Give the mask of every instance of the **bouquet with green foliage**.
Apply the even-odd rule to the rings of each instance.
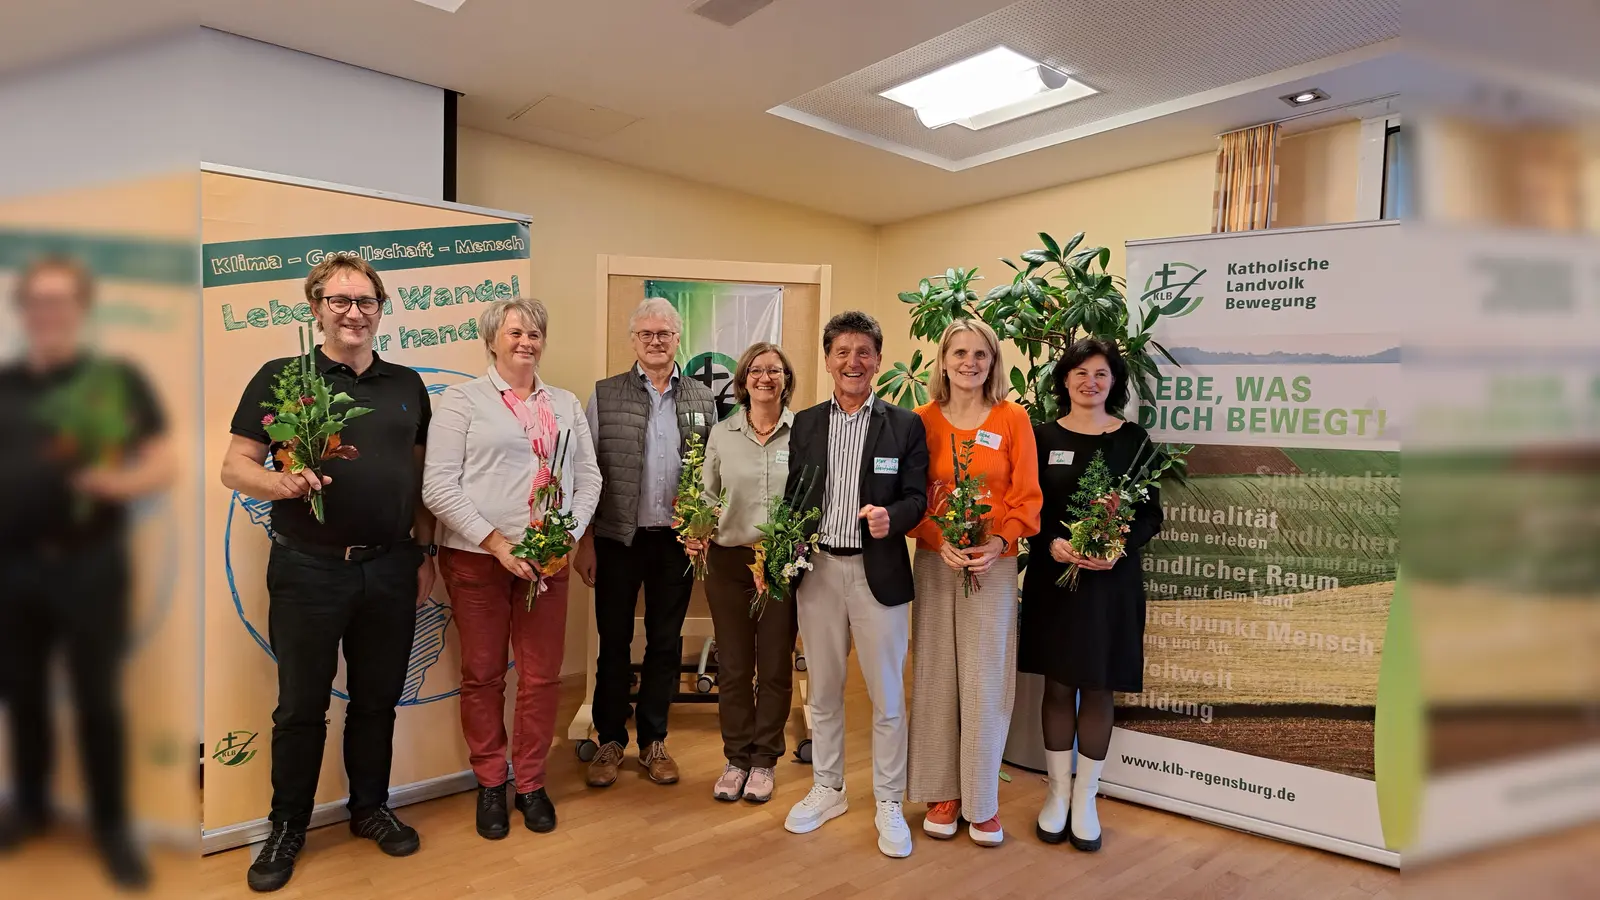
[[[65,383],[47,392],[39,401],[35,413],[51,432],[50,457],[75,470],[120,466],[134,436],[134,424],[130,416],[131,402],[126,381],[115,364],[91,358]],[[88,495],[79,493],[74,497],[74,515],[81,523],[92,515],[93,501]]]
[[[571,431],[558,433],[552,458],[556,460],[547,480],[536,487],[530,499],[530,521],[521,540],[510,549],[511,556],[529,561],[535,572],[526,597],[526,607],[530,612],[537,595],[548,587],[548,578],[557,574],[565,567],[574,544],[572,535],[577,523],[573,513],[563,511],[564,491],[562,480],[562,466],[563,452],[570,448]]]
[[[1193,447],[1167,445],[1163,447],[1152,446],[1147,437],[1141,444],[1128,471],[1117,478],[1112,476],[1102,451],[1097,451],[1079,480],[1079,488],[1070,500],[1068,510],[1076,520],[1062,523],[1069,531],[1068,544],[1081,556],[1114,562],[1125,554],[1127,533],[1131,530],[1136,504],[1149,499],[1150,491],[1169,470],[1180,469],[1183,458]],[[1074,563],[1069,565],[1057,582],[1058,586],[1076,588],[1081,567]]]
[[[705,441],[697,432],[689,436],[687,451],[682,461],[678,491],[673,504],[673,526],[679,536],[680,544],[693,539],[703,545],[708,543],[715,534],[718,522],[726,504],[726,492],[713,499],[707,499],[703,487],[703,472],[705,460]],[[703,550],[691,558],[690,567],[697,580],[704,580],[708,572],[707,554]]]
[[[354,406],[354,399],[347,393],[332,393],[330,385],[317,371],[313,358],[315,343],[309,323],[299,334],[301,355],[287,363],[274,380],[271,388],[273,400],[262,405],[270,410],[261,421],[270,439],[280,446],[273,455],[280,469],[293,473],[309,471],[321,482],[323,462],[332,459],[356,460],[360,453],[355,446],[342,442],[340,434],[349,421],[372,412],[370,408]],[[307,497],[317,522],[324,522],[324,494],[313,490]]]
[[[989,538],[989,524],[986,518],[992,507],[985,502],[988,496],[984,488],[985,476],[970,474],[972,458],[976,441],[970,439],[957,445],[956,437],[952,433],[951,441],[954,482],[947,487],[936,485],[936,490],[944,487],[936,501],[936,510],[930,517],[939,525],[943,540],[958,550],[965,550],[983,545]],[[964,595],[969,597],[972,591],[981,587],[977,577],[970,569],[962,569]]]
[[[762,536],[755,547],[755,560],[749,567],[753,575],[756,589],[751,602],[751,618],[760,619],[770,601],[783,602],[789,597],[794,581],[802,572],[814,568],[809,556],[818,549],[818,536],[813,526],[820,518],[820,509],[813,508],[802,512],[799,508],[811,494],[820,475],[816,467],[808,466],[803,469],[795,493],[789,497],[774,497],[769,506],[768,522],[756,527]]]

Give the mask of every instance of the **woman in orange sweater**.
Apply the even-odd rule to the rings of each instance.
[[[947,542],[930,514],[916,529],[913,678],[908,758],[909,800],[931,804],[922,828],[933,838],[954,838],[962,818],[970,823],[969,835],[980,846],[1001,844],[997,778],[1013,706],[1017,643],[1017,548],[1021,539],[1039,532],[1042,499],[1032,424],[1024,407],[1007,400],[999,343],[993,329],[979,320],[959,319],[945,329],[930,381],[931,402],[916,411],[925,424],[929,449],[929,513],[938,513],[956,477],[951,445],[974,441],[969,475],[982,475],[989,506],[987,540],[979,546],[959,550]],[[978,577],[978,586],[967,592],[964,572]]]

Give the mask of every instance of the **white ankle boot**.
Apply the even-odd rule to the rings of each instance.
[[[1072,766],[1073,751],[1047,751],[1046,756],[1049,785],[1044,804],[1038,816],[1036,834],[1043,841],[1052,845],[1066,841],[1071,798],[1073,794],[1073,783]]]
[[[1093,760],[1078,752],[1076,757],[1077,771],[1072,791],[1069,830],[1069,837],[1073,847],[1081,851],[1095,851],[1101,847],[1101,831],[1096,808],[1096,799],[1100,777],[1105,760]]]

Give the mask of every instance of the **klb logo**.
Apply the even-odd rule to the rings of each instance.
[[[1200,306],[1204,297],[1194,294],[1199,280],[1207,271],[1188,263],[1180,262],[1168,262],[1147,278],[1140,300],[1148,308],[1155,308],[1165,317],[1181,317],[1193,312]]]

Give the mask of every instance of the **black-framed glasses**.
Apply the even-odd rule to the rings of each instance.
[[[372,315],[377,313],[381,307],[381,301],[373,297],[362,297],[356,298],[340,295],[324,296],[324,301],[330,310],[337,314],[347,314],[353,305],[364,315]]]
[[[642,342],[648,344],[656,342],[667,343],[678,334],[676,331],[635,331],[634,336]]]

